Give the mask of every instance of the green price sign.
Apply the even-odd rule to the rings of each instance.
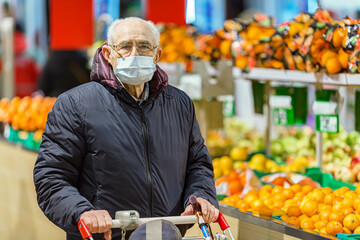
[[[320,132],[334,133],[338,133],[339,131],[339,116],[337,115],[316,115],[316,130]]]
[[[294,109],[290,108],[273,108],[273,112],[272,110],[273,116],[273,121],[274,125],[293,125],[294,123]]]

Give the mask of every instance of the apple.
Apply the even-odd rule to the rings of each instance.
[[[351,160],[350,164],[350,168],[352,168],[352,170],[355,166],[356,165],[359,163],[360,163],[360,155],[355,155]]]
[[[353,174],[357,179],[358,174],[359,176],[360,170],[360,162],[357,163],[351,167],[352,169]]]

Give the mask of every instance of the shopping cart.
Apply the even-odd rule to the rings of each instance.
[[[195,212],[195,215],[185,216],[160,217],[140,218],[139,214],[136,210],[120,211],[116,212],[115,217],[112,221],[112,228],[118,228],[122,229],[122,235],[124,240],[126,230],[134,230],[141,225],[148,223],[152,221],[161,220],[172,222],[174,224],[198,224],[202,232],[203,236],[189,237],[182,237],[183,240],[197,239],[214,240],[235,240],[230,230],[230,227],[224,217],[222,213],[219,213],[218,219],[214,222],[217,222],[223,232],[222,234],[218,233],[213,235],[209,224],[205,222],[202,216],[200,205],[196,200],[196,197],[192,196],[191,195],[190,200]],[[92,235],[82,220],[80,220],[78,224],[78,228],[81,234],[83,239],[89,240],[93,240]],[[229,237],[226,234],[226,230],[227,230]]]

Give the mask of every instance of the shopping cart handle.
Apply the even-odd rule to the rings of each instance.
[[[85,224],[83,220],[80,220],[78,223],[78,228],[80,232],[83,239],[92,239],[92,235]]]
[[[222,213],[220,211],[217,219],[215,222],[219,223],[219,225],[222,231],[224,231],[224,230],[229,228],[230,227],[226,220],[225,219]]]

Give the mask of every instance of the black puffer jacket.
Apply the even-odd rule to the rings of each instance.
[[[138,210],[141,217],[179,215],[188,204],[190,194],[205,198],[218,208],[215,191],[211,159],[205,146],[196,120],[192,101],[184,92],[167,85],[167,75],[158,67],[150,83],[150,98],[139,106],[124,88],[120,86],[111,68],[106,62],[100,48],[95,56],[91,76],[93,82],[82,85],[60,95],[49,115],[34,172],[34,178],[39,206],[50,220],[67,232],[68,239],[80,239],[76,226],[80,216],[84,211],[95,209],[106,209],[113,218],[117,210]],[[114,230],[112,239],[117,239],[119,232]]]

